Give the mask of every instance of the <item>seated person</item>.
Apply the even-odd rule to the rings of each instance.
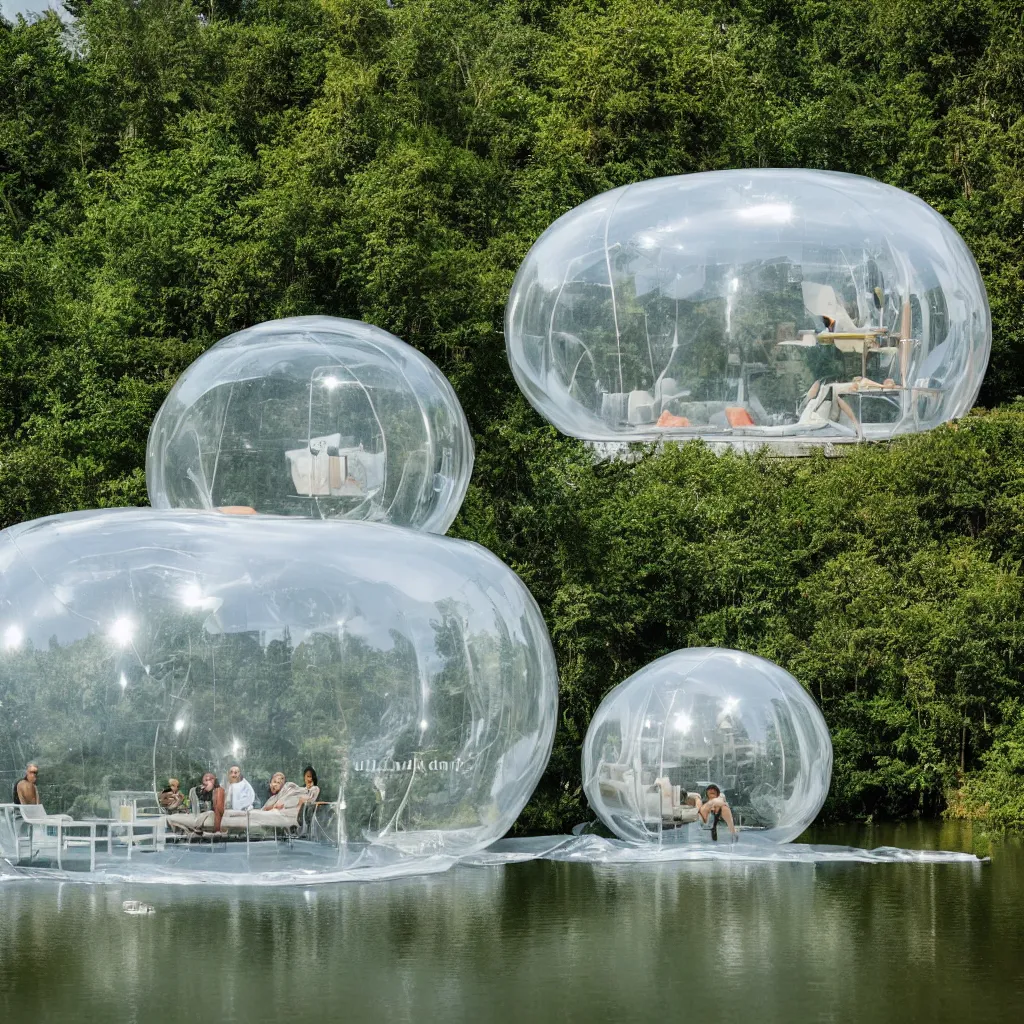
[[[224,791],[213,772],[207,772],[203,775],[200,787],[196,790],[197,804],[191,814],[179,813],[171,814],[168,819],[168,823],[171,827],[201,835],[204,830],[220,832],[226,804]]]
[[[235,811],[247,811],[253,808],[255,801],[255,792],[249,782],[245,779],[239,766],[233,765],[229,770],[229,785],[227,791],[227,809]]]
[[[284,808],[282,791],[286,785],[294,786],[294,783],[290,784],[286,784],[286,777],[284,773],[279,771],[273,774],[269,784],[270,795],[264,803],[262,809],[267,811],[277,809],[282,809]]]
[[[303,801],[304,804],[314,796],[313,790],[318,787],[318,780],[317,773],[311,765],[307,765],[303,771],[303,782],[305,794]]]
[[[13,803],[17,805],[38,805],[40,802],[37,787],[39,769],[36,763],[31,762],[27,765],[25,776],[15,784],[13,791]]]
[[[303,805],[320,791],[313,792],[314,783],[308,785],[305,789],[293,782],[288,782],[283,772],[276,772],[272,778],[270,784],[270,796],[262,807],[263,811],[277,811],[292,810]],[[315,781],[315,772],[307,768],[307,779],[310,772]]]
[[[725,821],[733,837],[737,836],[737,831],[733,821],[731,809],[716,784],[710,783],[706,788],[706,798],[704,802],[697,800],[697,813],[706,824],[711,818],[711,839],[717,842],[719,820]]]
[[[319,790],[317,773],[311,765],[307,765],[303,770],[303,788],[300,800],[301,807],[300,816],[301,834],[306,834],[310,829],[315,808],[316,801],[319,796]]]
[[[307,796],[305,791],[295,782],[286,781],[284,774],[279,772],[275,774],[271,784],[271,795],[264,805],[263,811],[293,811],[304,803]],[[275,781],[280,780],[275,792]]]
[[[291,828],[298,825],[298,814],[306,795],[304,790],[295,783],[287,781],[283,772],[276,772],[270,782],[270,796],[260,809],[243,812],[229,810],[225,812],[222,826],[226,829],[247,829],[251,827]]]
[[[187,802],[184,794],[180,792],[178,778],[169,778],[167,787],[158,795],[158,801],[164,813],[173,814],[181,811],[187,808]]]

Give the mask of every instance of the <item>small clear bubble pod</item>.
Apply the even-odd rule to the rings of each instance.
[[[298,317],[263,323],[227,337],[208,350],[181,375],[154,420],[147,449],[147,484],[152,507],[218,509],[327,519],[342,518],[378,521],[444,534],[455,517],[467,490],[473,462],[473,441],[466,418],[450,384],[430,360],[388,332],[365,323],[332,317]]]
[[[525,805],[549,758],[556,720],[557,676],[552,648],[537,605],[515,574],[479,545],[377,524],[218,515],[204,512],[121,509],[56,516],[9,528],[0,535],[0,853],[21,872],[56,869],[119,877],[272,881],[367,878],[440,869],[502,836]],[[227,791],[231,766],[238,766],[257,794],[253,811],[237,807],[230,792],[220,832],[200,785],[210,771]],[[39,765],[40,808],[14,808],[7,801],[29,758]],[[187,810],[169,793],[172,778],[191,800]],[[276,800],[269,784],[277,771],[287,779]]]
[[[824,171],[758,169],[720,171],[663,178],[626,186],[598,195],[556,220],[535,243],[520,268],[508,300],[505,328],[508,357],[521,389],[539,413],[566,434],[599,442],[699,438],[744,447],[772,443],[784,448],[873,439],[926,430],[971,410],[989,359],[991,328],[987,295],[975,261],[955,229],[929,205],[905,192],[864,177]]]
[[[716,648],[694,648],[675,652],[651,663],[611,690],[599,707],[588,730],[583,749],[584,790],[593,810],[619,838],[635,842],[688,843],[706,841],[728,842],[732,836],[730,818],[738,836],[788,843],[813,822],[826,797],[831,780],[832,747],[826,723],[812,698],[789,673],[773,663],[747,653]],[[717,787],[729,811],[717,813],[704,805],[709,785]]]

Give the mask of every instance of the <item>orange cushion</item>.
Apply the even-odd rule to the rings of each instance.
[[[741,427],[756,426],[748,411],[742,407],[726,407],[725,414],[729,425],[733,427]]]
[[[667,411],[663,411],[656,424],[658,428],[687,427],[691,426],[690,421],[685,417],[672,414]]]
[[[223,513],[239,515],[248,515],[257,514],[255,509],[248,506],[223,506],[216,509]]]

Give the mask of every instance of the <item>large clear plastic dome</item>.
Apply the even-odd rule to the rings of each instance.
[[[0,532],[0,806],[6,803],[27,762],[39,764],[40,809],[0,807],[0,853],[15,865],[145,877],[281,879],[376,876],[448,866],[451,859],[480,849],[504,833],[526,803],[549,758],[556,718],[558,676],[544,622],[530,594],[511,570],[478,545],[375,524],[223,516],[202,512],[125,509],[61,515]],[[254,813],[229,812],[221,823],[172,822],[165,793],[172,778],[185,795],[210,771],[227,788],[231,766],[238,766],[257,794]],[[317,773],[317,792],[281,808],[262,810],[275,772],[302,789],[307,764]],[[47,816],[33,826],[28,812]]]
[[[762,169],[720,171],[651,180],[602,193],[561,217],[536,242],[518,272],[506,310],[506,343],[515,377],[533,406],[561,431],[585,439],[615,441],[697,437],[743,445],[792,439],[809,445],[882,438],[930,428],[969,411],[977,396],[989,357],[991,329],[987,297],[977,266],[961,237],[937,211],[906,192],[860,176],[820,171]]]
[[[386,331],[361,322],[330,317],[299,317],[264,323],[225,338],[199,358],[180,377],[154,420],[147,451],[147,482],[151,504],[158,508],[228,508],[292,516],[373,520],[444,534],[455,517],[468,487],[473,461],[472,437],[462,409],[448,381],[430,360]]]
[[[694,648],[675,652],[651,663],[614,688],[601,703],[588,730],[583,751],[584,790],[594,811],[619,838],[634,841],[681,842],[712,841],[713,815],[699,813],[711,784],[719,789],[740,840],[746,835],[785,843],[795,838],[814,820],[826,797],[831,780],[832,748],[826,724],[814,701],[793,677],[777,665],[748,653],[715,648]],[[718,842],[729,838],[728,820],[722,820]]]

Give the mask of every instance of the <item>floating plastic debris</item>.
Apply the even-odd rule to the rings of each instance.
[[[155,909],[152,905],[136,900],[125,900],[122,904],[122,909],[124,913],[133,916],[155,914]]]

